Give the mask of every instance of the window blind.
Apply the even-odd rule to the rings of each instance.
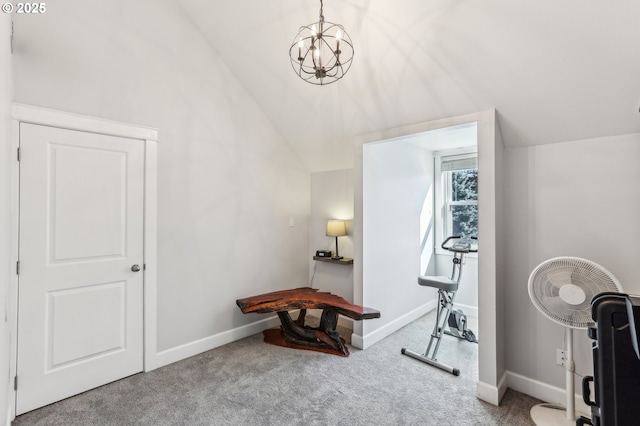
[[[441,162],[441,171],[455,171],[460,170],[475,169],[478,167],[477,156],[476,154],[468,154],[466,155],[461,155],[442,157]]]

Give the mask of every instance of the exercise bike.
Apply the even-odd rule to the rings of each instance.
[[[465,254],[477,252],[477,238],[473,237],[468,241],[459,236],[450,236],[441,244],[442,248],[454,253],[451,277],[439,276],[421,276],[417,278],[419,285],[438,289],[438,300],[435,324],[425,353],[421,354],[402,348],[401,353],[458,376],[461,370],[439,362],[436,357],[443,334],[445,334],[474,343],[478,343],[476,336],[467,326],[467,318],[462,311],[453,308],[454,297],[459,286]]]

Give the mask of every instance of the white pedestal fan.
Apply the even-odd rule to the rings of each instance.
[[[529,296],[536,308],[548,318],[557,323],[565,326],[566,374],[566,407],[549,404],[538,404],[531,409],[531,416],[536,425],[575,425],[574,365],[573,354],[573,329],[586,329],[593,321],[591,315],[591,301],[594,296],[603,292],[622,292],[621,286],[615,277],[603,267],[586,259],[574,257],[558,257],[544,261],[533,270],[529,278],[528,285]]]

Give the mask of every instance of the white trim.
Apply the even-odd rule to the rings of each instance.
[[[478,308],[477,306],[473,306],[456,303],[454,303],[454,309],[458,309],[462,310],[467,317],[472,317],[476,319],[478,318]]]
[[[354,143],[356,148],[368,143],[387,142],[391,140],[428,131],[474,123],[483,120],[486,115],[495,116],[495,108],[483,111],[456,116],[420,123],[392,128],[363,135],[356,136]]]
[[[271,316],[271,317],[249,324],[229,330],[172,348],[156,353],[155,366],[157,368],[191,357],[218,347],[253,335],[259,333],[263,330],[279,326],[281,322],[277,316]]]
[[[20,123],[27,123],[141,140],[145,141],[145,240],[144,247],[146,268],[144,278],[144,371],[155,369],[157,329],[156,281],[157,277],[156,247],[157,233],[156,207],[157,203],[157,152],[158,130],[140,126],[27,105],[14,103],[12,107],[12,150],[17,155],[20,139]],[[9,305],[9,327],[11,331],[10,354],[10,381],[16,375],[17,363],[18,274],[12,274]],[[12,266],[18,261],[19,248],[19,164],[16,157],[12,170],[12,250]],[[16,393],[12,385],[8,396],[10,403],[10,418],[15,419],[15,409]]]
[[[12,189],[11,198],[11,222],[13,225],[11,231],[11,267],[15,267],[18,260],[19,252],[19,163],[17,160],[17,152],[19,145],[19,121],[13,120],[12,125],[12,151],[16,156],[12,162],[11,179],[11,185]],[[18,300],[18,276],[15,272],[11,274],[10,287],[8,293],[8,327],[10,331],[10,371],[9,376],[10,382],[17,374],[17,322]],[[10,417],[11,421],[15,418],[16,400],[16,392],[13,386],[9,386],[8,400]]]
[[[144,371],[148,372],[156,368],[155,364],[157,349],[157,158],[158,142],[151,140],[145,140],[145,193],[144,216],[144,310]]]
[[[504,371],[504,372],[498,383],[498,401],[501,401],[505,394],[508,387],[508,376],[507,371]]]
[[[507,373],[505,372],[499,381],[497,387],[478,380],[476,387],[476,396],[480,399],[491,404],[498,406],[504,395],[506,391],[507,387]]]
[[[360,349],[365,349],[369,347],[403,327],[424,315],[432,310],[436,308],[437,299],[434,299],[407,313],[387,324],[364,336],[354,333],[352,334],[351,345]]]
[[[19,122],[36,124],[82,131],[129,138],[158,141],[158,133],[157,129],[82,115],[39,107],[16,103],[14,102],[12,112],[13,118]]]
[[[476,130],[476,137],[475,144],[471,146],[450,150],[443,150],[434,152],[434,225],[435,232],[434,245],[435,255],[449,255],[453,258],[453,254],[450,251],[442,249],[438,241],[444,241],[449,235],[445,235],[445,230],[449,228],[450,215],[445,213],[446,204],[444,200],[444,194],[449,191],[442,179],[442,172],[441,168],[442,162],[442,158],[457,155],[475,155],[476,159],[478,156],[478,136]],[[474,257],[478,257],[477,253],[468,253],[467,256]],[[474,205],[479,205],[477,200]],[[445,218],[447,223],[445,225]]]
[[[353,325],[355,321],[353,319],[346,317],[340,315],[338,318],[338,325],[346,328],[349,329],[353,330]]]
[[[282,324],[277,316],[271,316],[253,323],[242,326],[200,339],[158,352],[152,361],[155,368],[159,368],[182,360],[233,342],[253,335],[270,328],[278,327]],[[340,316],[337,324],[349,328],[353,328],[353,320]],[[298,311],[291,311],[292,314]]]
[[[559,405],[566,406],[566,390],[562,388],[550,385],[513,372],[507,372],[507,384],[509,388],[541,400],[545,402]],[[575,408],[577,415],[583,415],[590,418],[590,408],[583,402],[581,394],[575,394]],[[578,386],[579,390],[582,387]]]
[[[478,264],[478,333],[481,342],[478,347],[479,373],[478,380],[497,387],[498,371],[505,371],[504,334],[504,308],[500,302],[499,293],[503,291],[504,283],[504,269],[496,256],[504,250],[503,227],[502,223],[504,204],[502,186],[502,174],[504,167],[504,148],[495,109],[491,109],[474,113],[385,130],[355,137],[353,141],[354,157],[354,218],[353,229],[354,257],[353,278],[354,282],[353,295],[354,303],[364,305],[365,287],[363,276],[363,164],[363,146],[368,143],[374,143],[441,128],[477,122],[478,160],[479,172],[483,183],[479,185],[479,228],[479,232],[482,236],[479,245],[483,261]],[[356,324],[356,329],[363,330],[362,325]]]

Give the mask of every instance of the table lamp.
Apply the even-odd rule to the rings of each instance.
[[[338,237],[347,235],[346,231],[345,220],[328,220],[326,230],[326,236],[335,237],[336,243],[336,255],[331,258],[336,259],[341,259],[344,257],[339,256],[338,245]]]

